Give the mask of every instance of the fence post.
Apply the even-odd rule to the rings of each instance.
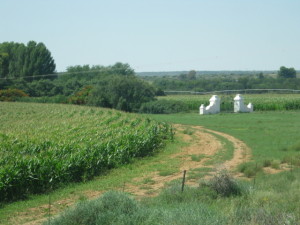
[[[51,193],[49,193],[49,197],[48,210],[48,224],[50,225],[51,221]]]
[[[184,190],[185,180],[186,170],[183,171],[183,176],[182,185],[181,192],[185,191]]]
[[[121,191],[125,192],[125,181],[123,184],[123,190]]]

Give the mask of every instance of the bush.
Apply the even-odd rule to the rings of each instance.
[[[129,112],[138,112],[140,108],[142,103],[153,101],[155,98],[155,92],[154,87],[134,76],[112,76],[102,80],[95,87],[91,93],[88,98],[88,104],[90,105],[103,107],[112,108]]]
[[[221,171],[215,175],[207,184],[207,185],[219,195],[223,197],[226,197],[234,195],[241,195],[242,191],[241,188],[235,180],[229,175],[227,171]]]
[[[85,86],[83,89],[76,93],[68,99],[68,102],[73,104],[84,105],[87,103],[88,99],[88,97],[89,97],[93,87],[91,86]]]
[[[247,162],[247,163],[240,164],[238,168],[238,170],[242,173],[243,173],[248,177],[252,177],[256,175],[258,173],[262,171],[262,165],[260,165],[256,163],[251,162]]]
[[[41,97],[23,97],[18,99],[18,102],[23,102],[40,103],[60,103],[58,104],[67,103],[69,98],[63,95],[57,95],[55,96],[50,96],[52,97],[47,96]]]
[[[5,90],[0,90],[0,101],[16,101],[18,98],[27,97],[29,96],[24,92],[22,90],[16,89],[7,89]]]
[[[149,102],[142,104],[142,105],[140,109],[140,113],[162,114],[166,114],[182,112],[187,112],[188,110],[188,106],[184,103],[179,101],[169,100],[158,100],[156,101]]]
[[[110,224],[126,224],[126,220],[128,221],[135,213],[139,207],[137,202],[126,194],[119,192],[113,191],[109,191],[104,194],[99,198],[95,200],[89,201],[84,201],[79,203],[75,208],[68,210],[56,219],[52,220],[50,224],[55,225],[62,225],[60,224],[69,225],[94,225],[99,224],[103,225]],[[48,221],[43,224],[49,224],[49,221]]]

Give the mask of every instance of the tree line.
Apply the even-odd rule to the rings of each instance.
[[[112,65],[107,66],[97,65],[92,66],[88,65],[84,65],[68,66],[65,73],[57,73],[55,63],[50,51],[46,47],[43,43],[37,43],[34,41],[29,41],[26,45],[22,43],[8,42],[0,43],[0,90],[2,90],[2,99],[10,99],[14,89],[16,94],[21,95],[19,90],[23,91],[22,96],[39,97],[58,97],[59,101],[64,103],[85,104],[113,108],[131,112],[143,109],[147,111],[150,108],[162,108],[162,105],[149,103],[148,107],[145,103],[155,101],[155,96],[165,94],[162,90],[199,91],[211,91],[235,89],[274,89],[278,88],[295,89],[300,89],[300,79],[296,79],[296,70],[293,68],[280,67],[276,77],[267,76],[262,73],[251,75],[232,76],[228,75],[222,76],[197,76],[197,72],[193,70],[175,76],[153,77],[138,77],[129,64],[118,62]],[[173,102],[169,104],[168,109],[173,109],[176,104]]]
[[[268,75],[261,73],[253,73],[250,75],[244,75],[236,76],[238,75],[215,76],[195,76],[195,72],[191,71],[188,73],[175,76],[155,77],[150,77],[144,78],[153,83],[154,86],[165,91],[194,91],[199,92],[227,90],[252,89],[300,89],[300,80],[296,76],[296,70],[293,68],[287,68],[282,66],[280,68],[275,76]]]

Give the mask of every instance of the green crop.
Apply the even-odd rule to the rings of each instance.
[[[244,103],[247,104],[250,102],[254,105],[254,110],[256,111],[291,110],[295,110],[300,109],[300,94],[244,94]],[[174,100],[184,102],[188,106],[189,110],[199,110],[200,104],[209,105],[209,100],[212,95],[169,95],[167,96],[159,97],[159,100],[165,99],[166,100]],[[234,94],[230,94],[226,95],[223,94],[218,96],[221,98],[221,111],[233,111],[233,103],[234,103],[233,99],[235,96]]]
[[[91,179],[107,170],[130,162],[133,158],[150,155],[163,145],[164,141],[172,136],[172,128],[168,125],[144,117],[112,110],[90,107],[62,105],[20,103],[6,103],[2,102],[0,108],[0,202],[17,200],[33,193],[42,193],[70,182],[79,182]]]

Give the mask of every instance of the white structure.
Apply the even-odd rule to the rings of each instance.
[[[252,103],[250,103],[246,106],[245,104],[244,106],[244,98],[239,94],[238,93],[234,99],[234,112],[253,112],[253,107]]]
[[[216,114],[220,112],[220,99],[217,95],[213,95],[210,99],[210,104],[206,107],[202,104],[199,109],[201,115],[208,114]]]

